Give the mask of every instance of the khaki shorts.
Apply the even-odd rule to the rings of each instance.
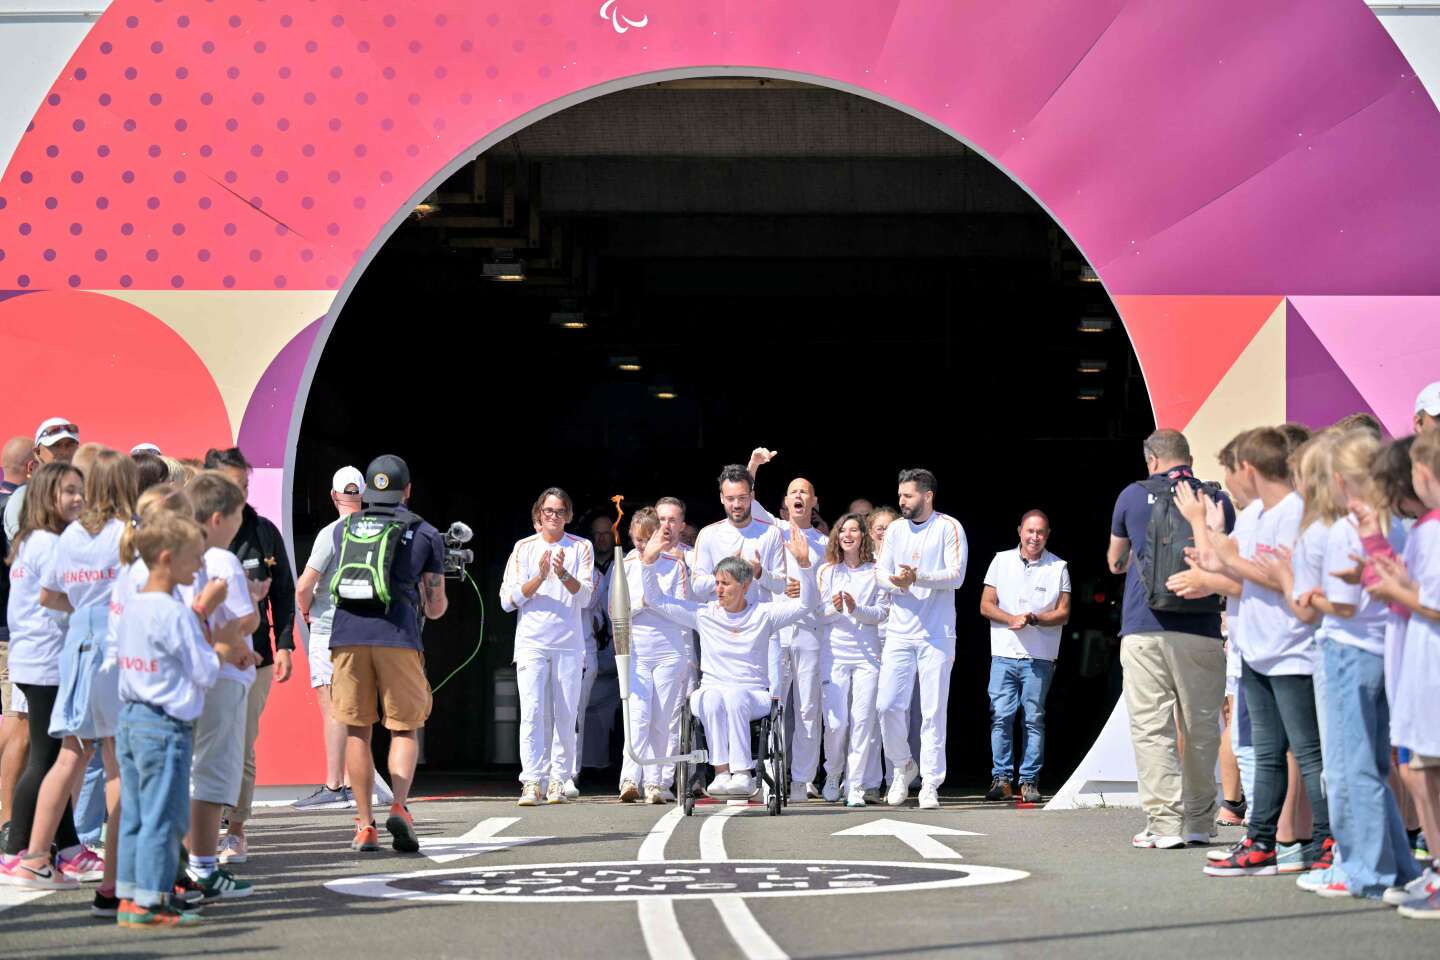
[[[332,674],[330,695],[332,715],[335,720],[349,726],[368,727],[381,720],[388,730],[407,731],[423,727],[431,711],[432,698],[421,652],[410,648],[371,646],[346,646],[331,649]],[[383,705],[383,719],[376,703]]]
[[[1408,765],[1412,770],[1435,769],[1440,769],[1440,757],[1422,755],[1417,753],[1412,752]]]

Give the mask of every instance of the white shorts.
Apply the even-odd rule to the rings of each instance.
[[[234,807],[238,801],[244,764],[248,691],[244,684],[230,678],[220,678],[206,694],[203,711],[194,723],[191,795],[193,799]]]
[[[10,710],[15,713],[28,715],[28,701],[20,688],[19,684],[13,684],[11,697]]]
[[[331,685],[333,672],[329,646],[330,637],[329,633],[318,630],[312,625],[307,646],[307,656],[312,689]]]

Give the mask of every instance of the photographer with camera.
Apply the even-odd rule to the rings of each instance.
[[[416,852],[419,846],[406,804],[418,758],[416,733],[427,721],[433,701],[424,668],[420,618],[439,619],[448,609],[443,577],[446,549],[438,531],[405,506],[412,492],[409,468],[399,456],[382,455],[368,464],[361,511],[345,518],[334,531],[339,573],[332,588],[335,605],[330,642],[332,668],[331,705],[335,719],[347,725],[346,764],[357,808],[356,833],[350,848],[359,851],[378,851],[378,835],[371,814],[373,764],[370,745],[373,724],[381,719],[391,735],[388,763],[394,797],[386,824],[395,851]],[[383,718],[377,710],[377,700],[383,704]]]

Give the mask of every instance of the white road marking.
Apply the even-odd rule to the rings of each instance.
[[[882,818],[835,832],[831,836],[842,837],[861,837],[888,836],[896,838],[911,847],[917,854],[927,859],[942,859],[963,858],[960,854],[933,837],[938,836],[982,836],[974,832],[910,821],[902,821]]]
[[[35,890],[8,886],[0,886],[0,913],[32,901],[48,896],[52,891]]]
[[[495,835],[521,821],[520,817],[496,817],[485,819],[460,837],[419,837],[421,853],[437,864],[443,864],[489,852],[552,838],[543,836],[520,836],[498,837]]]
[[[652,960],[695,960],[679,923],[673,900],[669,898],[648,898],[637,901],[637,912],[646,949]],[[657,821],[641,844],[637,859],[648,862],[663,861],[668,840],[684,816],[683,805],[679,804]]]
[[[725,927],[747,960],[789,960],[788,956],[761,926],[743,898],[735,896],[717,896],[713,902]],[[700,842],[701,860],[706,861],[723,861],[728,859],[723,839],[723,830],[730,817],[747,812],[749,807],[726,807],[708,816],[701,829]]]

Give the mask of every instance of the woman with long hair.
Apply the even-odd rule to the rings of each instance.
[[[65,876],[65,868],[82,851],[67,798],[58,829],[53,831],[64,855],[58,871],[49,864],[49,839],[45,840],[45,863],[38,869],[29,869],[20,858],[28,853],[42,782],[62,751],[62,740],[49,734],[50,717],[59,691],[61,652],[65,635],[62,623],[41,606],[42,582],[54,558],[59,539],[68,524],[79,516],[84,505],[83,476],[70,463],[53,462],[42,465],[31,477],[22,512],[21,525],[9,555],[11,590],[6,610],[10,634],[9,666],[12,678],[29,703],[30,754],[26,767],[15,788],[6,847],[0,862],[0,875],[13,885],[50,889],[74,887],[78,882]]]
[[[864,516],[850,512],[839,519],[827,543],[826,558],[817,575],[820,598],[819,617],[828,628],[831,663],[829,681],[824,688],[826,780],[822,795],[827,802],[839,801],[842,779],[846,787],[846,806],[865,807],[865,789],[879,787],[878,770],[873,785],[865,782],[866,771],[880,750],[877,704],[881,648],[879,626],[887,615],[888,593],[879,589],[875,576],[874,545],[867,531]]]

